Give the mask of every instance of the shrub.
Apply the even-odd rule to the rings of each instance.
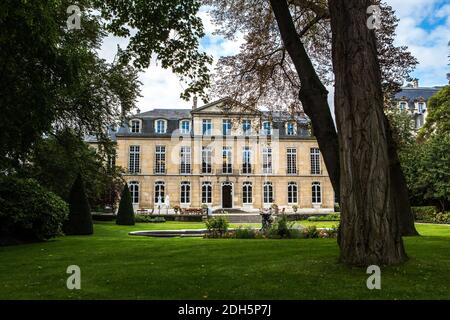
[[[433,206],[420,206],[418,207],[413,207],[411,208],[415,218],[415,220],[419,221],[428,222],[433,222],[437,212],[435,207]]]
[[[297,205],[293,205],[292,208],[295,214],[298,210],[298,206]]]
[[[11,244],[26,241],[43,241],[62,234],[62,226],[68,214],[68,206],[60,197],[39,185],[37,181],[30,179],[21,179],[10,176],[4,176],[0,178],[0,244]]]
[[[83,181],[81,175],[79,174],[76,179],[71,189],[69,196],[69,217],[68,221],[64,225],[64,230],[66,234],[71,235],[88,235],[93,234],[93,226],[91,213],[89,204],[87,198]]]
[[[130,193],[129,191],[128,184],[125,184],[121,197],[116,222],[116,224],[121,225],[133,225],[135,224],[134,215],[134,211]]]
[[[286,215],[283,215],[277,219],[275,225],[277,235],[281,237],[282,238],[289,238],[290,236],[290,231],[292,228],[294,223],[289,223]]]
[[[309,227],[305,228],[303,232],[305,237],[308,238],[318,238],[319,236],[319,232],[316,227],[317,226],[307,226]]]
[[[339,203],[335,203],[334,206],[334,212],[340,212],[340,204]]]
[[[150,215],[140,214],[136,214],[134,217],[135,222],[140,223],[161,223],[166,222],[165,218],[164,217],[156,216],[158,217],[153,217]]]
[[[239,228],[235,230],[234,235],[235,238],[242,239],[255,239],[257,236],[258,235],[258,231],[254,229],[250,228],[239,227]]]
[[[217,238],[221,237],[227,232],[229,224],[228,220],[224,217],[221,216],[217,217],[210,218],[205,221],[206,227],[208,230],[208,236],[210,237]]]
[[[450,212],[445,212],[447,213],[437,213],[435,217],[433,219],[434,222],[439,223],[450,223]]]
[[[332,228],[324,229],[320,229],[318,233],[318,237],[323,238],[336,238],[337,236],[337,228],[333,227]]]

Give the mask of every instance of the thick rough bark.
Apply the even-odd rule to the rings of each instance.
[[[397,146],[392,136],[392,133],[389,122],[386,116],[384,116],[387,132],[388,151],[390,162],[390,166],[391,182],[393,190],[396,190],[395,200],[396,210],[399,216],[400,230],[402,236],[414,236],[418,235],[414,222],[414,216],[411,209],[406,181],[401,166],[397,151]]]
[[[340,165],[341,217],[339,241],[340,250],[340,260],[348,265],[365,266],[373,264],[382,265],[402,264],[407,258],[400,233],[400,221],[395,199],[396,191],[391,180],[391,166],[388,143],[389,130],[383,111],[383,100],[380,69],[377,58],[375,34],[366,27],[366,10],[371,3],[369,0],[328,0],[331,19],[333,59],[333,66],[335,77],[335,108],[340,150]]]
[[[301,89],[299,93],[299,98],[302,103],[305,112],[311,120],[313,130],[323,157],[334,190],[339,200],[339,181],[340,177],[339,170],[339,154],[338,139],[333,120],[328,104],[327,98],[328,92],[320,80],[307,54],[303,44],[297,34],[292,18],[285,0],[271,0],[270,3],[276,19],[284,45],[290,56],[293,62],[301,82]]]

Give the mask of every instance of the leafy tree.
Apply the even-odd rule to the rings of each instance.
[[[74,183],[70,192],[69,199],[69,218],[64,227],[64,232],[68,235],[88,235],[93,234],[93,226],[91,213],[89,204],[87,199],[84,185],[83,180],[81,175],[79,174],[76,179]]]
[[[93,149],[71,130],[66,129],[42,138],[33,146],[29,158],[29,163],[20,170],[21,176],[33,177],[46,187],[68,201],[71,188],[72,188],[71,182],[75,180],[78,174],[81,174],[85,185],[87,197],[92,208],[108,206],[112,207],[116,205],[117,198],[123,183],[121,176],[122,170],[114,165],[110,165],[108,159],[116,155],[106,152],[112,148],[97,150]]]
[[[118,211],[116,220],[116,224],[121,225],[133,225],[135,224],[134,213],[131,196],[128,186],[128,184],[125,184],[122,192]]]
[[[427,108],[428,114],[424,126],[420,129],[419,136],[421,138],[428,138],[433,135],[441,135],[450,133],[450,85],[447,85],[436,93],[429,99]]]
[[[389,121],[392,132],[393,138],[400,152],[404,148],[409,146],[415,142],[414,131],[414,121],[410,114],[406,111],[400,110],[396,107],[392,107],[385,110],[386,115]]]
[[[0,123],[2,130],[0,134],[0,168],[20,166],[25,160],[30,147],[42,135],[69,127],[80,133],[92,132],[99,136],[102,142],[106,140],[105,128],[130,111],[139,95],[138,71],[150,65],[151,61],[160,61],[164,68],[170,68],[189,84],[183,98],[199,92],[204,97],[203,90],[209,83],[208,66],[212,59],[198,50],[200,37],[204,34],[200,18],[196,14],[200,5],[199,1],[185,0],[158,1],[136,0],[119,1],[81,0],[76,2],[82,12],[80,30],[66,30],[67,7],[74,3],[69,0],[38,0],[34,1],[3,1],[0,5],[0,70],[0,103],[3,113]],[[115,62],[109,63],[100,59],[97,52],[102,40],[109,33],[122,37],[129,37],[129,46],[119,50]]]
[[[304,111],[311,120],[313,132],[317,140],[335,192],[339,199],[341,182],[339,147],[338,137],[327,99],[329,95],[324,85],[333,83],[333,76],[331,63],[332,41],[330,22],[329,2],[325,1],[296,0],[290,1],[256,1],[240,0],[231,2],[224,0],[206,0],[213,8],[211,12],[216,23],[220,25],[219,32],[232,39],[238,32],[246,33],[240,53],[234,56],[221,58],[218,64],[214,93],[231,96],[238,104],[253,107],[256,103],[274,110],[284,109],[293,112]],[[394,46],[395,29],[398,22],[391,7],[383,3],[375,2],[381,6],[381,28],[376,33],[376,43],[381,72],[381,79],[384,98],[388,100],[394,91],[399,88],[403,78],[407,77],[417,63],[416,59],[403,47]],[[383,119],[386,123],[392,184],[398,189],[396,201],[400,217],[402,235],[417,235],[415,228],[404,177],[399,161],[395,143],[391,136],[387,119]],[[276,7],[284,12],[283,16],[275,14]]]

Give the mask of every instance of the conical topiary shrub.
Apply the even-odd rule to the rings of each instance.
[[[82,178],[79,173],[70,191],[69,200],[69,216],[68,220],[64,225],[64,232],[68,235],[88,235],[93,234],[93,226],[91,213],[85,190],[85,187]]]
[[[116,222],[116,224],[121,225],[134,225],[135,223],[134,215],[134,211],[132,203],[131,195],[127,184],[126,183],[122,192]]]

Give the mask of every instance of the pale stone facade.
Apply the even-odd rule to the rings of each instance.
[[[334,193],[316,141],[309,133],[307,119],[298,115],[294,118],[285,114],[270,115],[256,111],[231,112],[225,99],[191,110],[170,110],[158,109],[135,115],[128,124],[115,133],[117,148],[116,165],[126,168],[127,172],[124,177],[130,186],[135,208],[146,209],[154,209],[166,201],[170,201],[170,207],[176,206],[200,208],[204,203],[213,209],[229,208],[253,211],[276,204],[288,212],[292,212],[292,206],[297,205],[300,211],[332,211],[334,204]],[[264,128],[271,132],[264,132]]]

